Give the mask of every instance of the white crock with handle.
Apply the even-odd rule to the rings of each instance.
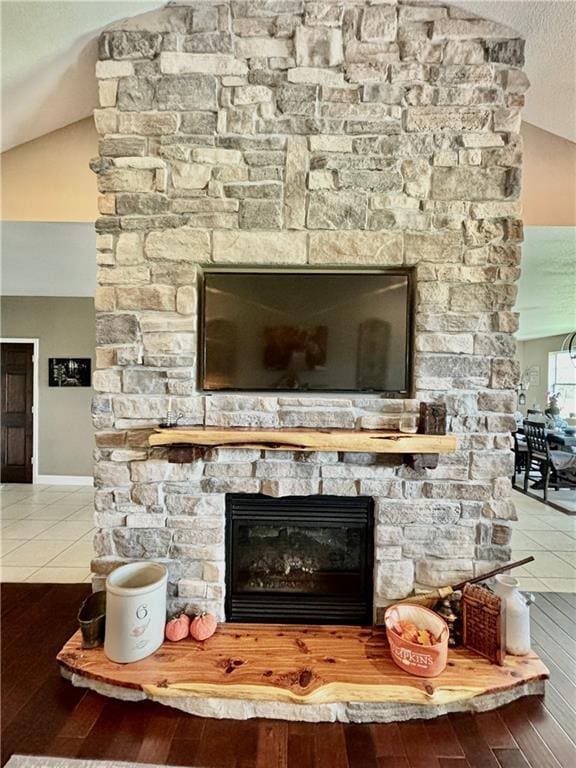
[[[123,663],[133,662],[142,659],[156,651],[163,642],[166,616],[167,568],[162,564],[151,562],[135,562],[119,567],[109,574],[106,581],[106,623],[104,652],[111,661]]]
[[[518,656],[528,655],[531,646],[530,633],[530,614],[529,607],[531,600],[519,591],[519,579],[512,577],[498,574],[495,578],[494,592],[504,601],[506,617],[506,649],[507,653]]]

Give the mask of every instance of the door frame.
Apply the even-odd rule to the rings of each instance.
[[[33,411],[33,432],[32,455],[32,466],[33,470],[32,483],[37,485],[39,472],[39,338],[12,338],[0,337],[0,344],[33,344],[33,401],[32,405]]]

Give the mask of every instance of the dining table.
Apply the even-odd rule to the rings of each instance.
[[[545,428],[547,442],[563,447],[561,448],[569,450],[576,447],[576,434],[571,433],[567,433],[563,430]],[[524,435],[524,430],[522,425],[519,425],[516,433],[519,435]]]

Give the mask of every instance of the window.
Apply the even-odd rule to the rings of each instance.
[[[571,414],[576,415],[576,361],[571,359],[569,351],[557,352],[549,353],[548,366],[548,386],[550,394],[554,393],[558,395],[558,405],[561,410],[561,416],[564,418],[570,417]]]

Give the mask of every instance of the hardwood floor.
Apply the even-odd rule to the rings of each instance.
[[[533,610],[533,645],[552,672],[545,699],[530,696],[495,711],[479,714],[454,714],[432,720],[383,725],[310,724],[260,720],[245,721],[211,720],[192,717],[151,702],[123,703],[74,687],[60,678],[54,658],[76,627],[76,612],[83,597],[89,592],[89,585],[2,584],[2,765],[14,753],[122,760],[214,768],[575,768],[576,756],[576,594],[539,594]]]

